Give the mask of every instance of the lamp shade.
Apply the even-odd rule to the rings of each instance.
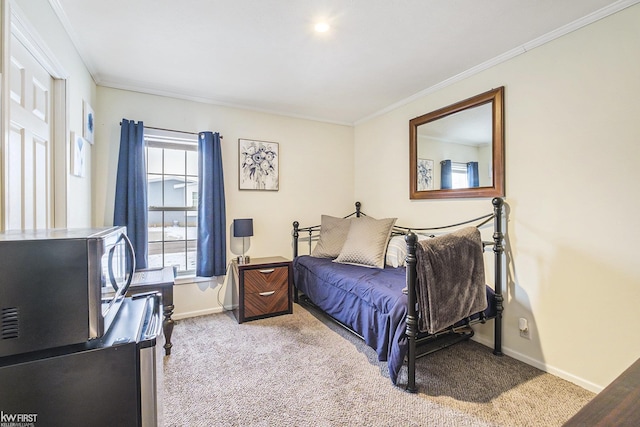
[[[233,231],[234,237],[246,237],[253,236],[253,219],[234,219],[233,226]]]

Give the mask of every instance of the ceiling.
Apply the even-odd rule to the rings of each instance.
[[[464,76],[514,56],[637,2],[631,0],[246,0],[49,0],[98,85],[342,124],[358,123]],[[327,33],[316,33],[313,26],[322,18],[332,27]]]

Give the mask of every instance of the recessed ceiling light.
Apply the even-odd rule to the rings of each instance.
[[[318,32],[322,33],[327,32],[330,28],[329,24],[325,22],[319,22],[314,27],[316,32]]]

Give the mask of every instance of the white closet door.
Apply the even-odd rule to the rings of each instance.
[[[53,79],[50,75],[18,40],[11,36],[9,77],[11,102],[9,107],[10,121],[9,137],[4,151],[5,189],[5,230],[39,229],[48,228],[52,226],[52,116],[51,112]]]

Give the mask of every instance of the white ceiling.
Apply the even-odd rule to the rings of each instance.
[[[427,93],[458,78],[525,51],[635,3],[639,0],[248,0],[49,0],[72,39],[95,81],[99,85],[344,124],[352,124],[394,107],[417,95]],[[326,19],[332,27],[327,34],[314,33],[313,28],[318,19]]]

